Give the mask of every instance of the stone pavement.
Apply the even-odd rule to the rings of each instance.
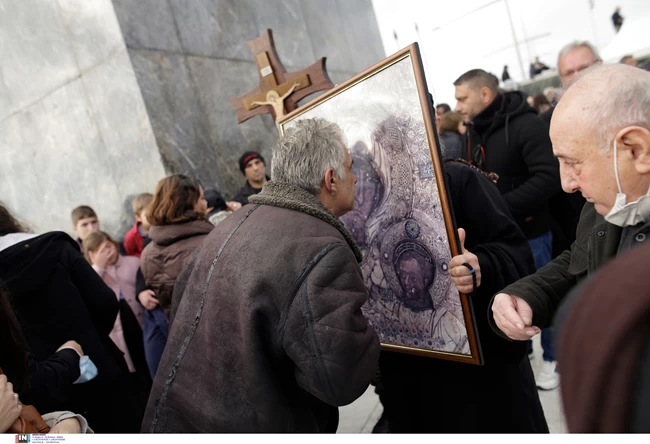
[[[374,387],[370,386],[366,392],[360,398],[350,405],[340,408],[340,417],[338,433],[371,433],[374,426],[380,417],[383,409],[376,394],[374,392]],[[567,429],[561,405],[560,396],[560,387],[551,391],[546,391],[540,390],[539,394],[549,428],[551,433],[567,433]],[[531,362],[535,375],[539,372],[542,362],[542,350],[540,344],[540,336],[538,335],[533,339],[534,345],[534,357]]]

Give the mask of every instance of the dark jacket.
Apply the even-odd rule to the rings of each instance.
[[[533,311],[533,325],[543,328],[550,327],[556,310],[561,301],[576,284],[589,275],[593,274],[604,262],[616,256],[621,238],[622,228],[606,222],[603,216],[597,213],[593,203],[587,203],[583,209],[577,231],[577,238],[570,250],[565,251],[547,265],[535,273],[508,286],[498,292],[515,295],[525,300],[531,307]],[[494,322],[490,309],[488,315],[493,327],[497,333],[502,334]]]
[[[454,160],[462,157],[462,138],[460,134],[455,132],[446,132],[440,134],[440,140],[444,145],[443,156],[445,160]]]
[[[581,193],[566,193],[562,190],[549,200],[549,208],[551,217],[554,223],[553,236],[553,252],[552,256],[555,257],[571,247],[576,238],[576,232],[582,209],[586,201]],[[540,118],[550,126],[550,124],[555,107],[552,107],[540,115]]]
[[[361,308],[368,298],[358,261],[361,257],[358,248],[343,226],[313,195],[286,184],[268,182],[259,196],[217,226],[188,265],[177,285],[182,289],[182,299],[173,317],[169,337],[154,384],[142,428],[143,432],[181,433],[194,432],[335,432],[338,424],[338,406],[349,404],[364,393],[376,371],[380,346],[377,335],[362,315]]]
[[[196,220],[184,223],[151,227],[149,233],[150,242],[143,250],[140,261],[140,268],[148,289],[153,290],[168,318],[171,305],[174,284],[193,252],[212,230],[214,226],[206,221]]]
[[[552,224],[548,208],[548,200],[561,190],[558,161],[553,156],[552,148],[548,133],[548,127],[536,114],[535,110],[527,104],[523,93],[516,91],[498,95],[495,99],[485,110],[475,117],[463,140],[463,158],[471,161],[477,166],[487,172],[493,172],[499,175],[497,186],[502,194],[511,213],[528,239],[537,237],[551,230]]]
[[[128,388],[128,370],[122,354],[109,337],[118,313],[118,302],[113,292],[102,280],[79,252],[76,242],[65,233],[52,232],[16,244],[0,252],[0,278],[8,288],[13,306],[30,350],[30,369],[37,370],[34,361],[44,361],[51,357],[62,344],[70,340],[76,340],[98,369],[98,376],[88,383],[64,386],[78,371],[70,368],[74,355],[66,350],[66,360],[51,361],[46,374],[38,375],[30,392],[20,394],[24,403],[33,405],[40,411],[70,410],[85,416],[96,432],[134,433],[142,417],[142,410],[138,412]],[[63,382],[58,388],[48,386],[55,381]]]
[[[447,162],[444,167],[448,190],[457,226],[466,230],[465,247],[479,258],[482,280],[477,292],[471,296],[484,363],[483,367],[387,351],[383,351],[380,360],[381,377],[384,387],[382,402],[392,432],[433,433],[476,432],[481,433],[548,432],[524,343],[507,341],[492,331],[485,316],[481,316],[487,309],[492,295],[502,287],[534,271],[534,262],[527,241],[510,214],[499,192],[485,176],[469,167],[456,162]]]
[[[247,205],[249,202],[249,198],[254,195],[259,194],[263,189],[253,188],[250,184],[248,179],[245,184],[239,191],[236,196],[231,200],[238,202],[243,205]],[[266,178],[268,182],[270,179],[267,175]]]

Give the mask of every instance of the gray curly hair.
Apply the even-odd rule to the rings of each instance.
[[[272,167],[272,174],[273,180],[289,183],[316,195],[320,192],[324,177],[327,169],[332,168],[341,180],[345,180],[345,170],[344,165],[346,157],[341,145],[346,143],[344,134],[338,125],[321,118],[298,120],[291,128],[287,129],[283,137],[279,139],[273,148]]]

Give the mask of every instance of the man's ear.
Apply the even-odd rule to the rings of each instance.
[[[481,101],[482,103],[487,105],[491,100],[492,98],[492,93],[490,89],[486,86],[484,86],[480,89],[480,93]]]
[[[135,219],[137,222],[142,223],[142,219],[140,215],[138,214],[134,214]]]
[[[621,151],[625,150],[630,159],[634,162],[635,168],[640,174],[650,174],[650,132],[647,128],[635,126],[625,128],[618,133],[616,137],[617,143],[617,149]]]
[[[336,193],[337,190],[335,180],[335,170],[332,168],[328,168],[326,171],[324,178],[324,186],[327,190],[328,192],[332,193]]]

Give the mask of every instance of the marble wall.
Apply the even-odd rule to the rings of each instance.
[[[271,116],[255,117],[239,126],[228,98],[245,93],[259,83],[256,67],[245,41],[260,36],[267,27],[273,30],[278,53],[288,71],[301,70],[325,55],[331,81],[340,83],[385,57],[370,0],[0,0],[0,170],[0,200],[36,233],[59,229],[71,233],[70,210],[84,203],[96,209],[104,230],[120,238],[133,222],[129,201],[140,192],[153,192],[156,182],[167,173],[190,173],[207,185],[215,185],[230,199],[244,182],[236,161],[245,150],[261,150],[270,169],[271,147],[278,136]]]
[[[362,71],[385,57],[372,5],[370,0],[112,0],[146,106],[166,171],[195,174],[204,184],[214,184],[230,199],[245,181],[237,165],[238,157],[246,150],[261,150],[270,168],[271,147],[278,135],[271,116],[256,117],[238,126],[234,111],[227,99],[247,92],[259,83],[257,69],[245,41],[258,37],[268,28],[272,29],[277,50],[286,69],[291,72],[305,68],[321,57],[327,57],[327,67],[332,82],[339,83]]]
[[[122,236],[133,222],[129,199],[141,192],[153,192],[157,182],[165,173],[150,121],[111,0],[0,0],[0,180],[0,200],[35,232],[62,230],[71,233],[70,211],[77,205],[88,204],[98,213],[103,229],[115,236]]]

